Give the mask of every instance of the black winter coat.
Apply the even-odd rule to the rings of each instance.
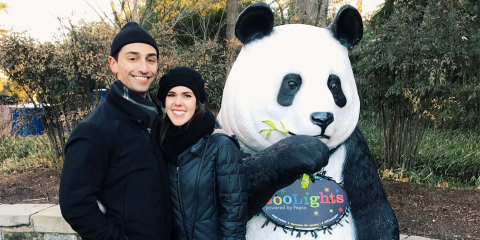
[[[247,218],[247,189],[245,172],[237,142],[223,133],[213,134],[202,138],[179,156],[176,163],[169,163],[171,197],[175,222],[174,227],[181,240],[245,239]]]
[[[61,176],[59,200],[62,214],[65,219],[71,226],[85,240],[91,239],[96,240],[107,239],[111,240],[124,239],[134,240],[169,239],[172,226],[172,216],[169,193],[167,167],[160,149],[156,143],[154,134],[149,133],[148,115],[132,103],[118,96],[112,89],[108,95],[106,101],[102,103],[74,129],[67,143],[65,150],[65,160]],[[102,213],[96,203],[97,198],[103,203],[106,209],[106,214]],[[152,133],[157,132],[153,128]]]

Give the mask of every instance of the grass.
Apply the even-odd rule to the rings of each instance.
[[[5,176],[12,173],[25,171],[27,169],[33,167],[38,167],[42,166],[46,167],[57,168],[61,166],[50,151],[50,144],[47,135],[41,135],[39,136],[29,136],[25,137],[5,136],[0,137],[0,176]]]
[[[394,177],[402,176],[401,178],[413,183],[420,183],[429,186],[443,186],[453,188],[477,188],[480,184],[480,135],[478,131],[470,130],[427,129],[421,143],[417,158],[417,165],[413,170],[405,171],[402,169],[392,169],[392,173]],[[363,119],[359,122],[359,126],[367,140],[370,150],[377,166],[381,166],[383,151],[383,141],[380,135],[380,125],[370,119]],[[383,174],[382,170],[379,171],[383,177],[388,177],[388,174]]]

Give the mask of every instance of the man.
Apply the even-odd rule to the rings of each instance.
[[[148,94],[148,90],[157,73],[158,47],[152,36],[137,23],[132,22],[126,24],[114,38],[111,47],[109,61],[110,69],[117,76],[117,80],[112,84],[106,100],[80,123],[71,134],[65,149],[65,160],[61,177],[59,199],[62,215],[71,226],[84,240],[93,239],[169,239],[171,232],[171,210],[167,174],[161,151],[156,143],[157,123],[160,119],[161,109],[153,102]],[[96,201],[103,203],[106,212],[102,213]]]

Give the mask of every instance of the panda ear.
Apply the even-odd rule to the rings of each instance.
[[[260,39],[264,37],[269,35],[273,29],[274,19],[273,13],[269,6],[264,3],[256,3],[258,4],[253,4],[244,9],[240,14],[237,20],[235,28],[235,35],[243,44],[247,44],[257,39]]]
[[[334,38],[338,40],[343,46],[348,47],[356,45],[363,37],[363,25],[362,18],[359,12],[352,6],[348,5],[344,5],[344,6],[340,8],[333,21],[328,28],[331,32]]]

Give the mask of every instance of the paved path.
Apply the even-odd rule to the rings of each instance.
[[[76,234],[65,221],[61,215],[60,209],[58,205],[50,204],[16,204],[12,205],[6,204],[0,204],[0,240],[4,239],[5,234],[12,231],[17,232],[30,232],[51,233],[53,237],[46,237],[43,239],[54,240],[78,239],[74,236]],[[429,238],[400,234],[400,240],[434,240]]]
[[[400,236],[400,240],[434,240],[430,238],[421,237],[417,236],[407,235],[401,234]]]

